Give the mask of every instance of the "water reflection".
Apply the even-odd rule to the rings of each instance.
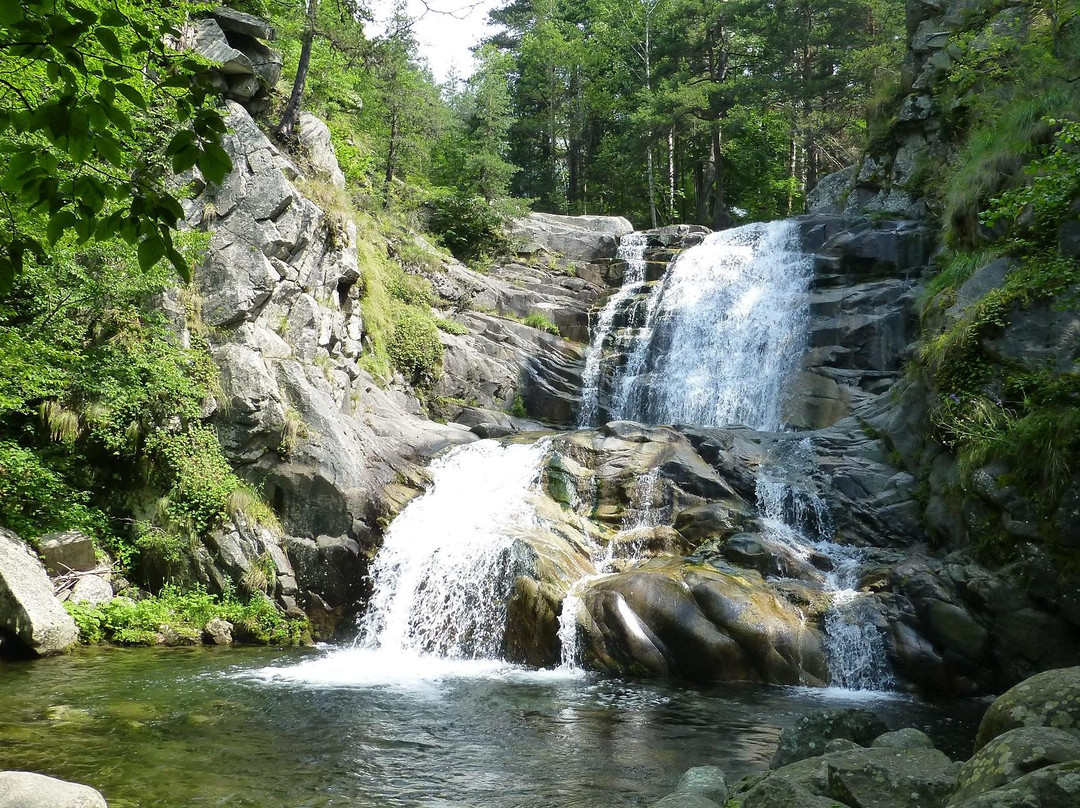
[[[966,754],[981,705],[962,702],[931,704],[895,694],[879,696],[796,688],[724,687],[702,690],[646,682],[632,683],[561,673],[528,671],[504,665],[443,671],[441,676],[404,676],[404,670],[373,670],[362,654],[246,649],[175,649],[95,652],[25,665],[0,665],[0,768],[25,768],[88,783],[102,790],[113,808],[187,808],[191,806],[240,806],[286,808],[445,806],[562,808],[646,805],[671,789],[685,768],[710,762],[737,777],[768,764],[781,730],[814,707],[853,703],[876,711],[890,726],[914,725],[929,732],[952,755]]]

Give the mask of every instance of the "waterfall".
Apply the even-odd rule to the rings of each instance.
[[[508,598],[514,577],[514,542],[540,522],[530,498],[538,485],[542,461],[550,446],[546,439],[532,445],[503,445],[486,440],[453,449],[428,467],[433,481],[426,493],[409,503],[391,524],[373,565],[373,595],[361,626],[360,645],[374,649],[453,658],[492,659],[501,656]]]
[[[753,224],[709,235],[701,244],[684,251],[670,264],[658,290],[649,298],[644,326],[637,335],[614,387],[612,417],[655,423],[684,423],[711,426],[739,423],[761,430],[778,430],[783,392],[805,346],[808,318],[806,298],[812,275],[812,261],[800,251],[797,225],[784,221]]]
[[[831,568],[824,574],[823,587],[832,599],[824,618],[825,649],[831,685],[850,690],[888,690],[896,686],[887,662],[884,637],[875,625],[871,596],[856,590],[864,558],[861,549],[833,543],[830,517],[826,505],[812,488],[792,483],[798,472],[790,468],[774,467],[761,470],[756,481],[757,501],[767,539],[783,546],[799,559],[808,560],[815,553],[825,557]],[[804,439],[795,449],[795,457],[809,455],[809,441]]]
[[[560,644],[560,668],[575,671],[581,664],[579,647],[577,618],[582,604],[579,594],[587,583],[616,571],[617,563],[631,565],[642,560],[644,549],[641,542],[633,540],[635,535],[659,526],[670,516],[669,510],[663,503],[663,488],[658,467],[636,476],[628,505],[623,517],[619,532],[603,547],[595,543],[590,547],[591,560],[598,574],[581,577],[571,585],[564,599],[559,619],[557,636]],[[580,503],[575,491],[570,504],[575,511]],[[619,538],[629,538],[630,541],[619,542]],[[583,529],[584,535],[589,536],[588,531]]]
[[[604,347],[611,333],[615,318],[628,299],[641,288],[645,281],[646,273],[645,251],[647,247],[647,236],[639,231],[625,235],[621,240],[615,258],[624,261],[626,266],[619,290],[609,298],[599,314],[585,358],[585,367],[582,379],[582,401],[578,421],[578,427],[594,426],[598,417]]]

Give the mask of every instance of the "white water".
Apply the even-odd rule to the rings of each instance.
[[[424,495],[411,502],[391,524],[373,566],[373,596],[361,627],[360,646],[392,655],[419,655],[458,659],[499,659],[502,650],[506,603],[513,580],[514,542],[540,521],[530,498],[538,483],[542,461],[549,443],[503,446],[493,441],[480,441],[451,451],[431,465],[432,484]]]
[[[863,559],[859,548],[833,543],[831,525],[827,507],[813,488],[794,485],[785,477],[793,473],[791,469],[764,469],[759,472],[756,488],[758,504],[767,539],[783,545],[804,562],[816,553],[828,559],[831,569],[824,574],[823,589],[830,594],[832,602],[824,617],[824,641],[831,686],[851,691],[884,691],[893,689],[896,683],[888,666],[884,639],[875,624],[871,597],[856,588]],[[796,450],[796,454],[809,452],[806,440]]]
[[[799,248],[797,225],[791,222],[758,223],[711,234],[702,243],[683,252],[671,263],[659,288],[647,305],[646,320],[617,379],[611,416],[653,423],[682,423],[712,426],[740,423],[762,431],[780,428],[782,396],[806,343],[808,316],[805,300],[812,276],[812,262]]]
[[[646,273],[645,251],[647,247],[647,238],[644,233],[634,232],[622,237],[615,258],[624,261],[626,266],[620,288],[606,303],[599,315],[586,353],[582,384],[582,401],[577,426],[582,427],[594,426],[598,418],[604,349],[611,333],[615,317],[627,300],[644,285]]]

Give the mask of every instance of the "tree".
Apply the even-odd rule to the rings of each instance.
[[[199,61],[170,47],[193,4],[179,3],[166,7],[123,0],[28,0],[0,5],[0,158],[5,162],[0,191],[5,220],[0,235],[0,289],[9,287],[29,256],[45,261],[47,246],[72,229],[81,243],[121,238],[138,248],[138,261],[145,270],[166,257],[183,277],[189,277],[189,266],[173,245],[172,234],[184,212],[174,193],[166,188],[166,157],[177,174],[197,165],[207,181],[220,182],[231,168],[231,161],[219,143],[225,129],[221,113],[205,105],[211,90]]]

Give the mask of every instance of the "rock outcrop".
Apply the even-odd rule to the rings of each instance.
[[[73,621],[53,593],[53,587],[41,562],[18,536],[0,527],[0,638],[13,641],[22,651],[42,656],[60,653],[74,645],[78,638],[78,631]]]

